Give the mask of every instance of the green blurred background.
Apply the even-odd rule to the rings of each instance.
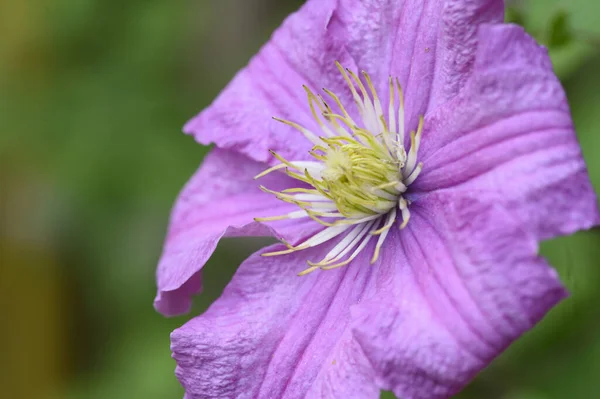
[[[53,0],[0,0],[0,389],[2,398],[182,398],[183,393],[173,373],[175,362],[170,358],[169,333],[192,315],[167,320],[151,308],[155,291],[154,272],[173,199],[189,176],[196,170],[206,150],[179,132],[182,125],[212,99],[290,11],[300,6],[302,0]],[[537,328],[515,344],[458,397],[463,398],[536,399],[540,398],[600,398],[600,233],[593,231],[543,244],[543,252],[557,268],[574,295],[556,308]],[[596,0],[535,0],[514,2],[508,18],[521,23],[550,49],[556,68],[568,92],[578,133],[596,189],[600,188],[600,23],[600,3]],[[206,269],[207,291],[197,300],[192,316],[201,312],[216,298],[238,265],[261,242],[240,240],[222,243]]]

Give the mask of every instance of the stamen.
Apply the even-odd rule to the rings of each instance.
[[[362,101],[359,96],[354,85],[348,76],[346,68],[344,68],[337,60],[335,63],[337,67],[350,89],[353,96],[353,98],[358,109],[359,113],[362,117],[364,111]]]
[[[378,219],[382,216],[378,214],[375,215],[373,215],[366,217],[358,219],[347,219],[339,221],[336,221],[336,224],[358,224],[368,222],[373,220]]]
[[[401,182],[397,182],[395,186],[394,186],[397,191],[401,193],[403,193],[407,191],[407,186],[405,183]]]
[[[409,152],[408,155],[407,161],[403,171],[403,175],[406,177],[411,173],[414,168],[416,164],[416,154],[414,150],[413,149],[415,148],[416,136],[415,131],[411,132],[411,147]]]
[[[260,222],[276,221],[281,220],[290,219],[294,219],[306,217],[308,216],[308,213],[304,210],[299,210],[301,211],[296,211],[283,215],[267,217],[258,217],[254,218],[255,221]]]
[[[289,168],[286,168],[285,170],[285,174],[295,179],[303,182],[308,184],[312,184],[311,183],[310,179],[306,177],[306,173],[303,175],[290,171]]]
[[[369,233],[372,235],[379,235],[385,232],[391,228],[395,220],[396,215],[396,211],[394,207],[389,213],[384,226],[378,230],[372,231]]]
[[[317,95],[326,110],[322,112],[322,115],[325,119],[327,121],[332,125],[334,130],[342,136],[350,136],[347,130],[346,130],[338,123],[337,119],[333,119],[328,117],[327,115],[333,115],[334,112],[321,95]]]
[[[424,125],[424,118],[422,115],[419,117],[418,130],[417,128],[416,145],[415,152],[418,152],[419,147]]]
[[[389,80],[389,106],[388,110],[389,120],[389,128],[390,132],[396,132],[396,120],[395,101],[395,97],[394,82],[392,77],[390,75]]]
[[[406,200],[405,199],[401,197],[398,205],[401,212],[402,217],[403,221],[399,227],[400,229],[404,229],[408,223],[408,222],[410,218],[410,212],[408,208],[408,204]]]
[[[348,259],[342,262],[335,264],[324,266],[321,267],[322,270],[329,270],[344,266],[350,263],[366,246],[369,242],[373,236],[371,235],[366,235],[365,237],[359,246],[351,255]]]
[[[326,136],[332,137],[336,135],[330,130],[328,126],[323,123],[319,117],[315,109],[314,104],[316,103],[319,110],[319,114],[324,114],[325,110],[317,98],[305,84],[303,87],[306,92],[308,96],[310,109],[313,117]],[[317,141],[316,145],[320,144]]]
[[[374,106],[370,99],[365,87],[358,76],[348,69],[346,70],[358,87],[363,97],[362,100],[364,107],[365,112],[363,116],[363,121],[369,131],[377,132],[379,127],[378,124],[377,114],[375,110]]]
[[[353,130],[357,129],[357,126],[353,124],[353,121],[347,119],[341,115],[337,114],[329,113],[324,113],[323,116],[326,117],[338,120],[343,123],[349,128]]]
[[[285,193],[299,193],[295,195],[301,195],[312,196],[303,199],[311,200],[312,197],[315,197],[315,201],[322,198],[322,200],[328,200],[328,199],[322,196],[318,191],[314,189],[296,188],[288,188],[290,189],[285,189],[280,192]]]
[[[404,168],[406,164],[407,156],[407,155],[406,151],[404,147],[399,145],[397,149],[396,155],[398,160],[399,166],[400,169]]]
[[[376,262],[379,256],[380,250],[389,232],[390,228],[394,221],[396,216],[396,212],[394,208],[388,215],[386,220],[386,224],[380,234],[377,242],[373,256],[370,263],[373,264]],[[376,235],[379,230],[376,232],[371,232],[371,235]]]
[[[270,257],[282,255],[290,254],[294,252],[309,248],[309,246],[303,245],[303,246],[292,248],[286,249],[288,250],[277,251],[266,253],[261,254],[261,256],[266,257]]]
[[[318,245],[327,241],[341,234],[347,230],[352,226],[348,225],[340,225],[338,226],[334,226],[321,231],[306,241],[303,245],[307,245],[311,247]]]
[[[423,167],[423,163],[419,163],[416,167],[411,173],[404,181],[406,185],[409,185],[413,183],[416,179],[420,173]]]
[[[321,132],[319,136],[312,131],[296,123],[281,119],[275,119],[301,132],[313,145],[309,153],[313,160],[290,161],[271,150],[271,154],[280,162],[254,177],[259,178],[279,170],[301,183],[299,187],[276,191],[260,187],[264,191],[285,202],[298,206],[300,210],[283,215],[256,218],[260,223],[290,219],[309,218],[326,227],[295,247],[281,239],[287,249],[263,254],[262,256],[285,255],[320,245],[345,234],[333,248],[317,263],[308,261],[309,267],[298,274],[305,275],[318,269],[329,270],[349,264],[368,244],[374,235],[378,237],[370,263],[376,263],[391,228],[398,218],[400,230],[405,228],[410,218],[409,201],[404,197],[423,169],[423,163],[416,160],[423,132],[424,118],[420,117],[416,132],[411,132],[409,150],[404,146],[405,122],[403,91],[397,78],[389,77],[389,100],[387,121],[372,78],[362,71],[362,81],[358,75],[335,62],[349,88],[361,119],[356,121],[337,95],[328,89],[322,89],[335,103],[339,111],[334,111],[320,94],[316,95],[306,86],[302,86],[307,94],[310,111]]]
[[[419,124],[417,132],[411,132],[411,147],[408,156],[407,164],[406,164],[404,172],[406,176],[411,174],[415,166],[417,158],[417,154],[420,144],[422,134],[423,126],[424,121],[422,115],[419,119]]]
[[[390,132],[388,128],[387,124],[383,115],[380,115],[379,119],[383,127],[383,130],[382,137],[389,154],[392,155],[393,153],[393,149],[395,146],[392,140],[393,140],[390,136]]]
[[[310,218],[319,224],[326,227],[332,227],[337,225],[339,225],[334,222],[333,223],[322,220],[311,212],[309,211],[307,211],[307,213],[309,217]]]
[[[332,97],[336,104],[342,112],[345,120],[349,122],[350,127],[352,126],[356,126],[356,124],[343,105],[340,100],[339,97],[329,90],[328,91],[325,87],[323,90],[331,97]]]
[[[373,99],[375,115],[378,121],[383,119],[383,112],[380,101],[377,94],[369,75],[366,72],[362,71],[362,75],[363,75],[371,92]],[[385,131],[387,130],[384,125],[384,129],[379,129]],[[385,126],[385,121],[384,124]]]
[[[308,274],[320,268],[317,266],[312,266],[299,273],[298,272],[298,276],[303,276]]]
[[[279,164],[266,170],[260,173],[254,177],[255,180],[265,176],[271,173],[272,172],[286,167],[288,165],[283,164]]]
[[[336,207],[335,203],[328,201],[330,202],[309,202],[310,207],[315,209],[330,210],[337,210],[337,205]]]
[[[352,231],[346,235],[343,240],[338,243],[320,262],[316,263],[308,261],[309,265],[318,267],[333,263],[337,261],[353,248],[365,235],[368,231],[370,226],[372,226],[374,222],[362,225],[358,225],[352,229]]]
[[[300,172],[308,171],[308,173],[316,178],[320,178],[322,170],[324,169],[324,165],[320,162],[304,161],[298,161],[290,162],[275,152],[271,150],[269,152],[285,166],[276,166],[278,169],[286,166],[292,169],[296,170]],[[273,167],[267,170],[272,172]]]
[[[300,131],[308,140],[317,145],[320,143],[317,136],[309,130],[303,127],[296,123],[292,122],[282,119],[274,117],[273,118],[273,119],[279,122],[283,123],[296,129]]]
[[[320,212],[312,210],[307,210],[308,213],[313,215],[321,217],[336,218],[342,218],[345,216],[338,212]]]
[[[405,121],[404,120],[404,98],[402,89],[400,84],[398,78],[396,78],[396,84],[399,96],[399,100],[400,104],[398,110],[398,135],[397,140],[400,145],[404,147],[404,137],[405,139],[404,131],[405,127],[404,126]]]

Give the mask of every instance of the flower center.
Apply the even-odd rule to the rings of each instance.
[[[423,129],[423,116],[419,120],[417,132],[411,132],[409,152],[405,150],[404,119],[404,101],[401,87],[397,79],[389,78],[389,102],[387,120],[369,75],[363,72],[363,76],[366,86],[356,74],[336,63],[351,92],[359,114],[361,123],[357,124],[347,111],[338,96],[324,88],[324,92],[335,102],[336,111],[320,95],[316,95],[305,86],[312,115],[321,131],[319,135],[296,123],[276,118],[275,119],[300,131],[313,145],[310,154],[314,160],[308,161],[289,161],[271,150],[272,155],[281,162],[255,177],[259,178],[274,171],[283,169],[286,174],[302,183],[303,187],[286,189],[278,193],[261,186],[263,190],[274,195],[281,200],[297,205],[300,209],[285,215],[254,219],[260,222],[302,218],[311,218],[326,228],[296,246],[285,243],[289,249],[263,254],[263,256],[283,255],[319,245],[336,237],[343,236],[330,252],[319,262],[307,262],[311,266],[299,274],[303,275],[318,269],[327,270],[343,266],[351,262],[366,246],[374,236],[378,236],[371,263],[377,260],[384,241],[398,216],[399,229],[405,228],[410,218],[409,203],[403,195],[420,174],[423,167],[422,163],[417,163],[417,154]]]
[[[338,211],[347,218],[370,214],[383,214],[388,212],[397,205],[398,197],[405,188],[401,181],[398,162],[392,158],[383,146],[365,146],[351,138],[340,137],[333,140],[326,138],[322,139],[331,147],[323,154],[325,158],[321,181],[317,181],[323,191],[328,191],[332,201],[336,204]]]

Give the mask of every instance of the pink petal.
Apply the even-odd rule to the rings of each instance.
[[[401,239],[402,250],[391,250],[387,247],[382,262],[396,262],[396,274],[380,280],[378,289],[352,310],[354,335],[376,371],[382,388],[394,391],[397,396],[407,399],[446,399],[458,392],[514,340],[537,323],[547,311],[566,295],[555,273],[537,253],[537,242],[507,210],[494,202],[484,202],[474,197],[440,192],[422,199]]]
[[[264,236],[275,235],[279,238],[283,237],[292,243],[313,231],[316,227],[297,222],[293,224],[283,222],[271,224],[278,230],[272,229],[253,221],[254,217],[272,216],[298,210],[293,206],[278,200],[273,196],[262,192],[252,177],[264,170],[267,166],[225,150],[215,149],[205,159],[201,167],[186,185],[179,197],[172,212],[168,235],[157,272],[158,293],[155,302],[155,309],[166,315],[173,315],[188,312],[191,302],[191,296],[201,291],[201,278],[199,272],[213,252],[222,237],[243,236]],[[279,173],[272,173],[260,181],[275,190],[290,186],[289,178]]]
[[[297,273],[307,267],[306,259],[316,259],[323,254],[324,248],[317,248],[283,257],[263,258],[257,253],[243,263],[221,297],[201,316],[193,319],[171,335],[172,349],[178,365],[176,373],[190,398],[340,398],[359,397],[367,399],[380,397],[374,378],[374,374],[362,350],[354,341],[347,327],[350,320],[349,307],[359,301],[375,269],[368,266],[368,256],[360,256],[360,260],[345,268],[298,277]]]
[[[455,99],[427,116],[421,150],[421,159],[424,163],[423,172],[411,188],[415,191],[430,191],[447,188],[487,191],[496,194],[504,204],[535,232],[538,239],[544,239],[589,228],[600,223],[597,202],[573,128],[564,91],[554,74],[546,50],[542,48],[518,26],[495,25],[480,27],[479,44],[473,74],[465,87]]]
[[[307,100],[302,85],[306,85],[317,93],[324,87],[336,93],[352,113],[353,101],[351,95],[334,63],[336,60],[356,72],[362,69],[371,74],[384,104],[388,101],[388,76],[397,76],[406,91],[407,126],[415,128],[418,116],[446,101],[457,93],[472,69],[477,26],[485,22],[501,22],[503,18],[503,0],[372,0],[368,1],[348,0],[309,0],[299,11],[289,17],[260,51],[233,80],[212,105],[189,122],[184,129],[204,145],[214,143],[219,147],[235,150],[263,163],[273,160],[268,150],[273,149],[290,159],[305,159],[311,144],[298,132],[270,118],[277,117],[299,123],[319,135],[320,131],[309,112]]]
[[[406,102],[406,116],[407,128],[416,128],[419,116],[436,107],[456,95],[471,72],[477,43],[477,31],[480,23],[501,23],[504,18],[504,2],[500,0],[436,0],[430,1],[414,0],[410,1],[380,0],[365,1],[359,0],[342,0],[336,14],[347,28],[348,50],[360,68],[371,74],[379,93],[383,94],[385,104],[388,100],[388,76],[398,77],[404,90]]]
[[[267,162],[274,159],[268,150],[272,149],[289,159],[295,160],[306,159],[312,145],[301,133],[271,118],[276,117],[293,121],[313,130],[317,135],[322,135],[311,115],[306,94],[301,85],[307,84],[314,91],[319,91],[324,87],[343,93],[345,87],[341,76],[334,63],[335,60],[348,61],[342,36],[331,34],[328,29],[337,1],[333,0],[311,0],[296,13],[291,15],[273,35],[271,39],[250,62],[246,68],[240,71],[209,108],[202,112],[185,126],[184,131],[195,136],[196,140],[205,145],[213,143],[222,148],[232,149],[260,162]]]
[[[194,319],[172,334],[172,349],[178,365],[177,374],[190,398],[250,397],[255,398],[377,398],[381,389],[393,390],[402,398],[446,398],[460,389],[510,343],[540,320],[547,311],[566,295],[555,274],[537,254],[536,241],[497,202],[482,202],[475,198],[439,193],[420,199],[407,230],[391,232],[379,262],[372,267],[367,263],[373,248],[367,248],[357,260],[345,268],[297,277],[296,273],[305,267],[305,259],[318,259],[328,248],[318,248],[279,258],[262,258],[257,254],[242,264],[221,298],[203,315]]]

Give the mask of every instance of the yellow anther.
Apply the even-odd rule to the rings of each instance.
[[[271,173],[272,172],[286,167],[288,165],[283,164],[279,164],[266,170],[262,172],[254,177],[255,180],[265,176],[266,175]]]

